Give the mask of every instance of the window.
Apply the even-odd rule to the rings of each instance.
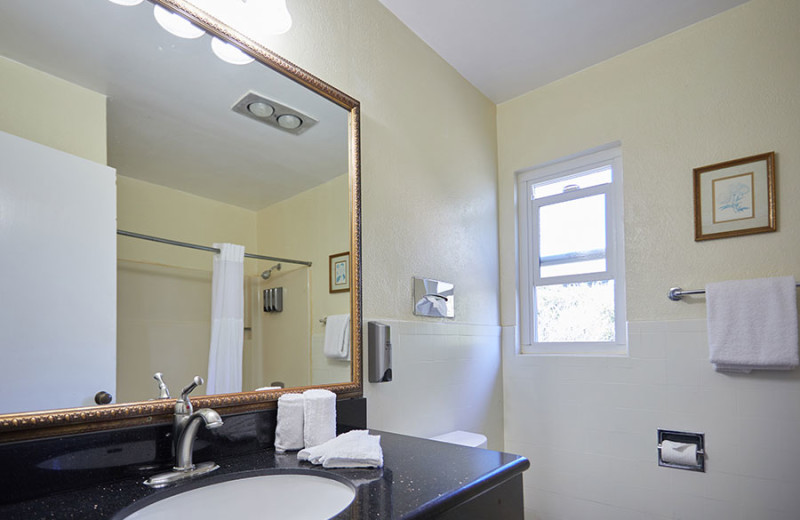
[[[622,165],[620,144],[614,144],[548,163],[518,173],[520,277],[520,333],[522,353],[577,354],[626,354],[622,194]]]

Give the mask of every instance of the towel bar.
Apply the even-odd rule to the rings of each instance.
[[[672,301],[680,301],[684,295],[705,294],[705,290],[684,290],[679,287],[672,287],[668,292],[668,298]],[[796,283],[796,287],[800,287],[800,283]]]

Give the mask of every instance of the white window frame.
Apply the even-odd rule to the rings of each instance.
[[[621,144],[617,142],[546,163],[517,172],[519,269],[519,326],[520,346],[519,353],[560,355],[569,354],[605,355],[627,355],[627,327],[625,303],[625,289],[622,162]],[[531,233],[538,233],[537,217],[539,206],[572,200],[598,194],[606,194],[606,270],[598,273],[541,278],[539,274],[538,236],[534,237]],[[615,303],[615,342],[535,342],[534,286],[601,280],[614,279]],[[569,191],[532,201],[532,187],[545,181],[569,177],[607,166],[612,168],[612,183]]]

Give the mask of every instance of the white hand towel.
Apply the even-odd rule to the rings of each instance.
[[[298,452],[298,459],[302,461],[308,461],[314,464],[322,464],[323,458],[327,455],[329,451],[335,450],[338,444],[345,442],[352,437],[362,437],[368,435],[367,430],[354,430],[338,436],[322,444],[308,448],[308,447]]]
[[[380,436],[363,435],[361,436],[353,436],[336,445],[334,449],[328,450],[322,460],[324,468],[375,468],[383,466],[383,456],[382,449],[380,445]]]
[[[326,468],[378,468],[383,466],[383,455],[380,443],[380,436],[370,436],[367,430],[353,430],[337,437],[321,445],[301,450],[298,454],[298,460],[306,460],[314,464],[321,464]]]
[[[323,348],[324,355],[328,358],[333,359],[350,360],[350,314],[344,314],[342,315],[332,315],[327,317],[325,327],[324,350]]]
[[[275,448],[277,452],[283,452],[289,450],[296,450],[304,448],[304,404],[305,400],[303,394],[283,394],[278,398],[277,421],[275,439]]]
[[[308,390],[303,393],[304,401],[304,443],[306,447],[313,447],[324,443],[336,437],[336,394],[327,390],[317,389]]]
[[[800,362],[798,350],[797,291],[794,277],[780,277],[715,283],[706,285],[707,314],[710,360],[718,371],[749,372],[754,369],[788,370],[796,368]]]

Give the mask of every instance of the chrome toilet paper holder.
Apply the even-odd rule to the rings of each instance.
[[[658,429],[658,465],[661,466],[700,472],[705,472],[705,458],[704,433],[686,432],[670,430]],[[695,444],[697,446],[696,451],[696,465],[687,465],[664,461],[662,458],[662,442],[665,440],[675,442]]]

